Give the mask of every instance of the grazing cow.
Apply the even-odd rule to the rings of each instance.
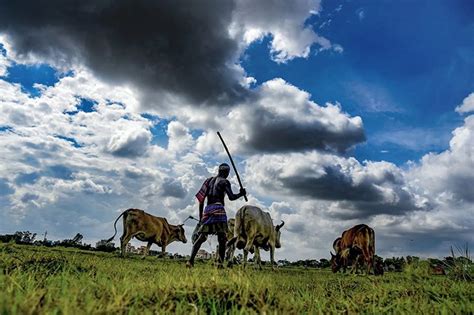
[[[166,246],[175,241],[187,242],[183,225],[170,225],[165,218],[153,216],[142,210],[136,209],[127,209],[115,220],[114,225],[115,233],[107,242],[111,242],[117,233],[116,224],[120,217],[123,216],[123,234],[120,239],[121,241],[121,255],[124,256],[127,243],[134,237],[141,241],[147,242],[147,247],[143,257],[147,255],[152,244],[156,244],[161,247],[163,258],[166,252]]]
[[[354,250],[351,253],[348,248],[344,249],[341,248],[341,242],[342,238],[338,237],[333,243],[333,248],[336,254],[336,256],[338,255],[340,256],[344,263],[339,267],[343,267],[342,268],[345,273],[347,266],[352,264],[354,259],[357,259],[357,256]],[[333,260],[330,261],[333,262]]]
[[[374,274],[376,274],[374,266],[375,244],[375,234],[373,229],[364,224],[354,226],[350,229],[343,232],[342,236],[334,241],[333,247],[336,252],[335,256],[331,251],[331,264],[333,272],[337,272],[341,268],[345,269],[348,265],[352,265],[353,272],[356,271],[357,265],[364,263],[366,264],[368,274],[372,268],[374,270]]]
[[[274,258],[274,254],[275,248],[281,248],[280,237],[281,234],[280,229],[284,224],[283,220],[280,225],[274,226],[270,213],[262,211],[259,207],[246,205],[240,208],[237,212],[235,222],[233,237],[228,242],[226,247],[230,248],[233,246],[244,250],[244,267],[247,261],[248,252],[255,251],[255,256],[258,266],[261,268],[260,248],[270,252],[270,259],[273,268],[275,263]]]

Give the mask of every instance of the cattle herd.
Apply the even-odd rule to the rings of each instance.
[[[261,268],[260,248],[270,252],[270,258],[273,269],[275,265],[274,253],[276,248],[281,248],[280,236],[284,221],[275,226],[269,213],[255,206],[246,205],[237,210],[236,217],[228,220],[226,259],[230,265],[233,261],[235,249],[243,250],[243,265],[246,265],[248,253],[254,253],[254,258],[257,264]],[[122,216],[123,220],[123,234],[120,239],[121,256],[125,255],[126,246],[133,237],[148,244],[144,256],[148,254],[150,247],[155,244],[161,247],[163,256],[166,252],[166,246],[175,241],[187,242],[183,225],[171,225],[165,218],[153,216],[140,209],[128,209],[121,213],[114,223],[115,234],[108,241],[112,241],[117,233],[116,223]],[[331,251],[331,267],[333,272],[344,271],[350,267],[353,273],[362,270],[368,273],[372,272],[376,275],[383,275],[383,269],[375,260],[375,234],[373,229],[364,224],[359,224],[345,231],[333,243],[334,255]]]

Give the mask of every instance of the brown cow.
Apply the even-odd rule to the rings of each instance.
[[[368,274],[372,268],[375,274],[374,264],[375,246],[375,234],[373,229],[364,224],[354,226],[350,229],[343,232],[342,236],[334,241],[333,247],[336,252],[335,256],[331,251],[331,263],[333,272],[337,272],[341,267],[345,270],[348,265],[352,265],[353,272],[356,271],[357,265],[361,263],[365,263]]]
[[[184,229],[183,224],[177,225],[170,225],[165,218],[153,216],[140,209],[127,209],[115,220],[114,225],[115,233],[107,242],[111,242],[117,233],[116,224],[120,217],[123,216],[123,234],[120,239],[121,241],[121,255],[124,256],[127,243],[134,237],[141,241],[147,242],[147,247],[143,257],[147,255],[152,244],[156,244],[161,247],[163,257],[166,252],[166,246],[175,241],[187,242]]]

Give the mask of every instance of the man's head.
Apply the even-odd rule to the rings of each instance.
[[[218,176],[220,177],[227,178],[230,172],[230,167],[227,163],[223,163],[219,165],[218,172]]]

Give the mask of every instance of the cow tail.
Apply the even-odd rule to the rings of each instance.
[[[372,257],[372,268],[375,276],[375,233],[373,229],[370,229],[369,231],[370,235],[369,252]]]
[[[106,241],[108,243],[112,241],[115,237],[117,233],[116,224],[119,219],[126,214],[128,210],[126,210],[120,214],[117,218],[114,223],[114,229],[115,231],[113,236]]]
[[[245,207],[244,207],[241,212],[240,215],[240,235],[245,235],[245,229],[244,224],[245,220],[244,219],[245,213],[247,208]]]

